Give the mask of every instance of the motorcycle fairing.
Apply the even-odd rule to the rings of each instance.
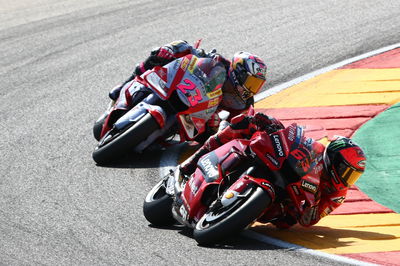
[[[150,113],[160,125],[160,129],[165,123],[166,117],[164,110],[160,107],[156,105],[152,105],[144,102],[142,102],[138,104],[115,122],[114,126],[119,130],[123,129],[125,127],[133,122],[135,123],[141,119],[146,113]]]
[[[272,170],[278,170],[282,168],[283,163],[288,157],[293,156],[293,150],[296,150],[300,143],[302,138],[304,138],[302,128],[296,125],[297,124],[292,124],[286,128],[273,133],[268,135],[266,132],[261,132],[259,131],[254,134],[251,139],[250,147],[253,152]]]
[[[257,186],[261,187],[270,194],[271,199],[275,199],[275,190],[273,185],[269,181],[264,178],[257,178],[250,175],[245,174],[240,177],[234,184],[230,186],[228,190],[226,190],[221,199],[222,205],[227,206],[233,203],[240,197],[246,197],[248,193],[252,187]]]
[[[202,157],[201,158],[198,162],[197,166],[201,171],[203,175],[205,182],[209,183],[215,181],[219,176],[218,166],[219,160],[218,156],[214,152],[210,152]]]
[[[151,89],[165,101],[171,96],[172,92],[176,90],[179,98],[184,104],[188,106],[188,110],[178,113],[178,120],[181,126],[184,130],[184,139],[192,140],[205,130],[205,124],[216,110],[222,98],[222,86],[226,76],[226,71],[222,64],[214,61],[210,58],[199,58],[194,55],[187,55],[172,62],[162,67],[156,67],[144,73],[141,78],[146,81]]]
[[[319,186],[320,180],[312,175],[305,175],[298,181],[294,183],[288,184],[287,189],[288,193],[296,208],[299,213],[303,213],[305,206],[313,206],[317,203],[315,202],[318,197],[316,195]]]
[[[237,139],[232,141],[201,157],[198,164],[198,167],[185,186],[181,196],[186,213],[189,220],[198,219],[203,215],[206,210],[206,206],[202,202],[202,198],[205,194],[204,193],[213,186],[217,186],[223,181],[223,173],[234,167],[235,163],[239,161],[240,159],[238,154],[243,153],[250,142],[249,140]]]
[[[131,103],[131,94],[135,93],[141,89],[143,85],[134,80],[131,81],[125,84],[123,88],[127,89],[125,94],[121,93],[119,97],[116,101],[115,103],[111,102],[106,112],[107,113],[102,116],[106,115],[106,117],[100,136],[101,139],[113,126],[113,122],[114,124],[117,119],[116,118],[120,116],[119,113],[122,112],[126,112]]]

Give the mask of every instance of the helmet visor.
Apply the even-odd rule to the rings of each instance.
[[[349,187],[353,185],[359,178],[359,177],[364,173],[353,168],[348,165],[343,161],[339,162],[340,163],[335,164],[334,169],[336,173],[346,186]]]
[[[253,94],[250,96],[252,96],[258,93],[264,84],[266,80],[255,76],[249,75],[248,74],[246,78],[244,81],[242,86],[249,91],[249,92]]]

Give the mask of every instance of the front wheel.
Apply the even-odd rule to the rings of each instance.
[[[103,126],[106,119],[107,118],[107,114],[103,114],[94,124],[93,128],[93,132],[94,138],[98,141],[100,141],[100,137]]]
[[[173,200],[172,196],[168,195],[166,192],[166,184],[167,180],[163,179],[155,185],[151,191],[147,195],[144,201],[143,206],[143,213],[146,219],[152,224],[158,226],[166,226],[171,225],[175,223],[172,212],[172,208]]]
[[[137,122],[119,131],[110,130],[100,141],[100,142],[93,152],[92,156],[95,162],[100,165],[105,164],[114,160],[126,154],[130,151],[137,145],[143,141],[156,130],[159,130],[159,125],[155,119],[148,113]]]
[[[227,206],[223,206],[219,201],[212,205],[210,209],[206,212],[198,222],[194,230],[193,235],[196,241],[201,245],[209,245],[214,244],[234,234],[238,233],[249,225],[259,217],[262,213],[271,203],[271,199],[268,193],[259,187],[254,187],[248,197],[240,198],[233,203]]]

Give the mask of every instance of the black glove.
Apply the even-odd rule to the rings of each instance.
[[[251,123],[256,125],[258,130],[262,131],[266,131],[269,134],[273,133],[279,130],[284,129],[284,127],[282,123],[276,119],[265,114],[260,112],[258,112],[251,118]]]

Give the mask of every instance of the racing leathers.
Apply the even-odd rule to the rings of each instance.
[[[292,226],[298,222],[300,225],[308,227],[317,223],[322,218],[329,214],[344,202],[348,189],[348,187],[335,178],[328,174],[324,166],[323,155],[326,147],[321,143],[310,138],[304,138],[300,144],[301,147],[309,151],[308,156],[309,156],[308,161],[315,165],[313,167],[307,174],[315,180],[320,181],[314,196],[314,200],[312,205],[305,203],[301,206],[299,210],[293,205],[291,201],[272,205],[270,209],[265,212],[264,216],[259,219],[260,222],[272,222],[276,227],[284,229]]]
[[[195,170],[197,163],[201,156],[213,150],[234,139],[250,139],[254,132],[259,131],[266,131],[268,134],[284,128],[283,124],[281,122],[274,118],[258,112],[253,116],[239,115],[231,119],[231,123],[221,131],[208,138],[201,148],[198,149],[193,155],[183,162],[180,166],[181,173],[185,175],[191,175]]]
[[[323,156],[325,145],[310,138],[303,138],[300,144],[303,148],[308,150],[309,162],[313,162],[313,168],[307,174],[312,176],[315,180],[319,180],[319,184],[315,194],[312,206],[305,204],[299,208],[295,207],[292,201],[288,201],[280,203],[272,204],[262,217],[257,221],[264,222],[272,222],[277,228],[288,228],[297,223],[303,226],[310,226],[315,224],[323,217],[327,215],[343,203],[348,189],[344,184],[329,175],[324,167]],[[195,170],[197,163],[201,156],[209,152],[234,139],[241,138],[250,139],[254,132],[261,130],[265,131],[269,134],[285,128],[279,120],[257,112],[254,116],[248,116],[240,115],[233,118],[230,125],[223,130],[209,138],[201,148],[179,166],[179,170],[183,176],[191,175]],[[293,177],[298,180],[301,176]]]

